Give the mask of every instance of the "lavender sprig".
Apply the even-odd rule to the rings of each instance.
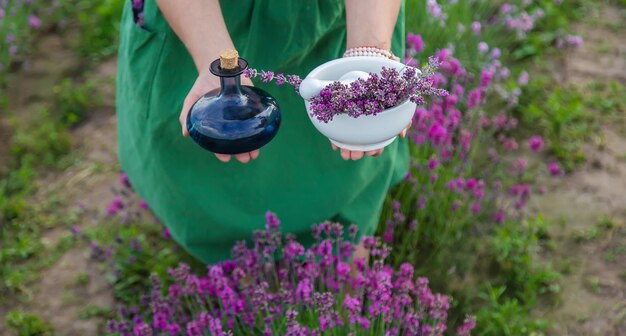
[[[407,66],[399,71],[392,68],[383,68],[380,74],[370,73],[369,79],[358,79],[349,84],[343,84],[338,81],[333,82],[322,89],[319,94],[310,99],[310,107],[311,115],[326,123],[332,120],[335,115],[345,114],[357,118],[363,115],[375,115],[385,110],[399,105],[409,100],[419,105],[424,105],[426,96],[448,96],[448,91],[436,87],[434,77],[435,71],[441,64],[436,58],[431,57],[428,65],[424,67],[420,73],[413,67]],[[275,74],[270,71],[258,71],[254,69],[247,69],[243,72],[246,77],[253,78],[259,77],[263,83],[269,83],[275,80],[277,85],[291,84],[298,93],[301,78],[296,75]]]

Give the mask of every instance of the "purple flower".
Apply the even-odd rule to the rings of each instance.
[[[476,22],[476,21],[472,23],[471,26],[472,31],[476,34],[480,34],[481,30],[481,26],[482,27],[480,22]]]
[[[260,78],[260,79],[263,83],[267,83],[271,82],[274,78],[274,73],[271,71],[261,71]]]
[[[139,321],[135,326],[133,329],[133,334],[136,336],[150,336],[154,335],[152,328],[148,325],[143,322],[144,321]]]
[[[164,228],[162,232],[162,235],[164,239],[168,240],[172,238],[171,234],[169,230],[170,229]]]
[[[121,211],[124,207],[123,201],[122,201],[121,197],[117,196],[113,198],[113,199],[109,204],[107,208],[107,214],[113,216],[111,215],[115,215]]]
[[[480,89],[475,89],[471,91],[470,92],[468,96],[468,102],[467,104],[468,108],[472,109],[478,107],[482,100],[482,90]]]
[[[487,43],[485,42],[480,42],[478,45],[478,49],[480,53],[487,53],[489,49],[489,47]]]
[[[179,325],[174,323],[175,324],[169,324],[166,329],[168,329],[167,330],[171,336],[177,336],[180,334],[181,330],[180,326]]]
[[[417,53],[421,53],[424,49],[424,43],[422,38],[420,34],[414,34],[410,32],[407,35],[407,44],[413,48]]]
[[[276,216],[276,215],[269,211],[267,211],[265,215],[266,221],[266,228],[267,230],[276,229],[280,226],[280,221]]]
[[[158,312],[154,314],[153,319],[153,327],[158,331],[162,331],[167,329],[168,325],[168,317],[165,313],[161,312]]]
[[[457,335],[460,336],[469,336],[472,329],[473,330],[474,329],[476,325],[476,321],[474,317],[470,316],[467,316],[462,325],[458,327],[457,331]]]
[[[497,211],[494,215],[494,221],[499,224],[503,223],[506,217],[505,213],[502,211]]]
[[[432,125],[428,131],[428,136],[431,140],[435,146],[436,146],[443,142],[444,141],[446,136],[447,136],[447,132],[446,128],[436,123]]]
[[[558,163],[550,163],[548,166],[549,171],[551,175],[556,176],[560,175],[561,173],[560,167]]]
[[[149,209],[149,205],[147,203],[144,199],[141,199],[139,203],[139,207],[142,209],[146,209],[145,210]]]
[[[583,44],[583,39],[581,36],[575,35],[568,35],[566,39],[568,45],[576,47],[582,46]]]
[[[311,115],[324,122],[330,122],[336,114],[345,114],[357,118],[362,115],[375,115],[386,109],[397,106],[409,100],[419,105],[425,104],[425,96],[447,96],[447,91],[438,88],[438,83],[435,78],[438,74],[433,71],[439,67],[440,63],[437,59],[431,57],[427,66],[423,68],[421,74],[412,66],[404,68],[401,73],[395,69],[383,68],[380,73],[371,73],[368,79],[359,79],[348,84],[333,82],[322,89],[319,94],[311,98],[309,108]],[[301,81],[299,77],[292,75],[275,74],[270,71],[261,71],[260,78],[262,82],[269,83],[276,78],[276,84],[280,85],[286,82],[294,86],[297,92]],[[452,59],[445,64],[447,70],[452,71],[459,76],[466,72],[460,66],[458,60]],[[444,49],[437,52],[439,60],[446,60],[451,51]],[[257,71],[253,69],[246,69],[243,74],[252,78],[257,76]],[[410,40],[416,43],[422,38],[414,35],[409,35]]]
[[[435,158],[430,158],[427,165],[429,170],[434,170],[438,167],[440,162]]]
[[[484,69],[481,73],[480,78],[480,84],[479,84],[481,88],[486,89],[490,84],[493,77],[493,73],[489,71],[485,70]]]
[[[132,0],[132,8],[135,10],[142,10],[144,6],[144,0]]]
[[[522,86],[526,86],[528,84],[529,80],[529,76],[528,72],[524,71],[522,71],[519,76],[518,81],[518,85]]]
[[[119,175],[119,183],[123,186],[129,188],[131,188],[131,185],[127,174],[123,172]]]
[[[36,16],[34,15],[30,15],[28,18],[28,23],[30,27],[36,29],[40,28],[42,24],[40,19]]]
[[[529,141],[529,146],[533,152],[537,152],[544,148],[544,140],[541,136],[537,135],[535,135],[531,137]]]
[[[286,335],[317,336],[326,331],[330,334],[342,334],[348,330],[368,329],[374,321],[391,334],[399,335],[403,330],[417,335],[423,326],[431,325],[435,332],[442,333],[446,328],[447,312],[450,306],[448,296],[432,293],[425,278],[414,279],[414,267],[404,262],[397,271],[384,263],[391,250],[377,237],[365,237],[360,241],[370,256],[369,262],[357,257],[350,264],[354,249],[344,238],[341,224],[325,222],[314,227],[317,242],[308,250],[296,242],[294,236],[282,237],[278,226],[270,225],[266,230],[255,232],[253,247],[248,248],[244,242],[233,247],[232,260],[208,266],[208,272],[203,276],[192,273],[187,265],[181,264],[178,268],[168,271],[174,282],[167,289],[167,294],[163,294],[161,282],[155,275],[151,277],[152,291],[142,299],[143,309],[121,314],[122,321],[109,323],[108,331],[125,335],[124,329],[143,335],[161,334],[180,335],[237,335],[258,329],[261,335],[274,335],[282,332]],[[401,217],[399,201],[393,204],[394,219],[401,223],[407,218]],[[263,252],[267,246],[277,247],[277,254],[268,259]],[[151,320],[145,322],[140,316],[148,316]],[[349,229],[351,236],[356,236],[356,230]],[[410,225],[417,227],[417,221],[412,221]],[[267,221],[279,223],[278,218]],[[475,182],[477,189],[481,182]]]
[[[503,14],[508,14],[512,12],[513,8],[513,6],[512,5],[508,3],[504,3],[500,8],[500,12]]]
[[[515,173],[517,173],[521,174],[526,170],[527,166],[527,165],[526,161],[522,158],[519,158],[513,163],[512,167],[512,171]]]
[[[496,59],[500,57],[501,56],[501,52],[499,48],[493,48],[491,52],[491,57],[494,59]]]

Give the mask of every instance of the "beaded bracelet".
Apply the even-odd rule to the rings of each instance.
[[[400,61],[399,57],[395,56],[391,51],[381,48],[368,46],[364,46],[360,47],[356,47],[348,49],[343,55],[343,57],[369,56],[377,57],[381,57],[388,58],[395,61]]]

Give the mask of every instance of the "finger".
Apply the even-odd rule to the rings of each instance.
[[[377,157],[381,155],[384,150],[385,149],[381,149],[373,151],[374,153],[370,156],[374,157]]]
[[[332,143],[331,142],[332,149],[336,151],[337,149],[338,151],[339,147]]]
[[[189,133],[186,125],[187,119],[189,112],[193,105],[200,97],[196,94],[190,93],[185,99],[184,101],[182,110],[180,114],[179,121],[181,125],[182,131],[183,136],[185,137],[189,136]]]
[[[256,149],[258,150],[255,150],[251,152],[250,151],[250,156],[252,160],[253,160],[257,159],[260,154],[260,150]]]
[[[244,153],[240,154],[236,154],[235,156],[238,161],[245,164],[249,162],[251,158],[250,153]]]
[[[349,150],[341,148],[340,151],[341,157],[345,160],[350,160],[351,154]]]
[[[366,155],[371,156],[376,156],[379,152],[379,150],[373,150],[365,152]]]
[[[402,131],[400,135],[402,137],[400,138],[405,138],[407,134],[409,129],[410,129],[412,125],[412,121],[410,121],[406,128]]]
[[[351,151],[351,155],[350,156],[352,160],[358,160],[362,158],[364,154],[364,152],[362,151]]]
[[[216,153],[215,155],[220,161],[225,163],[230,161],[231,157],[231,155],[225,154],[218,154]]]
[[[254,86],[254,85],[250,78],[243,76],[241,76],[241,84],[243,85],[250,86]]]

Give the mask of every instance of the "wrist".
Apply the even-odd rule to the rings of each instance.
[[[371,57],[378,57],[387,58],[396,61],[400,61],[400,58],[394,55],[389,49],[372,46],[357,46],[359,47],[348,48],[343,55],[343,57],[358,57],[362,56]]]
[[[361,39],[363,40],[355,39],[348,39],[346,46],[346,49],[356,48],[359,47],[366,46],[379,48],[389,50],[391,49],[391,41],[388,39],[377,39],[370,38],[366,39]]]

